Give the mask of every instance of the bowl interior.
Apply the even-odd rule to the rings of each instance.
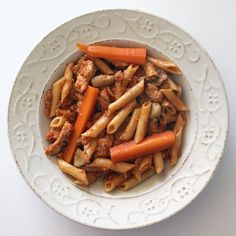
[[[184,132],[184,136],[182,147],[182,154],[178,161],[177,165],[171,169],[167,164],[163,173],[159,175],[155,175],[136,187],[126,192],[116,190],[111,193],[104,193],[102,181],[98,181],[89,187],[87,188],[79,188],[94,195],[111,198],[125,198],[137,196],[148,192],[159,187],[164,184],[170,178],[176,174],[186,160],[190,154],[196,136],[197,124],[197,112],[196,103],[194,97],[192,93],[192,89],[189,83],[187,78],[183,75],[179,76],[172,76],[173,80],[177,83],[181,85],[183,89],[183,99],[187,104],[190,109],[187,114],[188,121],[186,128]],[[41,95],[41,97],[38,118],[38,127],[41,137],[43,148],[45,148],[48,144],[45,138],[45,134],[49,129],[49,125],[50,121],[45,117],[43,112],[44,108],[44,103],[43,99],[45,91],[50,88],[54,80],[59,79],[63,74],[65,67],[68,62],[76,60],[82,55],[79,51],[74,52],[56,67],[54,71],[45,85],[45,88]],[[131,41],[121,40],[111,40],[103,42],[99,42],[99,44],[111,45],[115,46],[126,47],[146,47],[148,51],[148,55],[152,56],[156,56],[165,59],[169,59],[163,54],[158,50],[147,45],[143,45],[139,43]],[[60,170],[55,166],[58,172],[58,175],[62,175],[69,181],[73,184],[73,182],[67,175],[63,175]],[[56,165],[54,158],[47,157],[51,160],[49,163],[51,165]],[[178,65],[178,62],[174,62]]]

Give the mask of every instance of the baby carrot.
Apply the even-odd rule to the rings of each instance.
[[[167,131],[161,133],[150,136],[146,138],[140,143],[137,144],[133,141],[132,141],[115,146],[111,148],[110,149],[111,158],[113,163],[130,160],[140,157],[155,153],[171,147],[174,145],[175,141],[175,136],[173,132],[171,131]]]
[[[77,141],[82,132],[86,129],[86,125],[93,112],[96,102],[97,98],[99,94],[99,90],[90,86],[88,86],[80,108],[78,116],[74,125],[74,129],[70,139],[64,151],[63,156],[64,161],[69,162],[67,163],[72,163]]]
[[[106,46],[98,45],[86,45],[81,43],[77,43],[77,47],[83,52],[91,56],[96,57],[104,58],[104,59],[120,61],[135,64],[145,64],[146,58],[146,48],[123,48]]]

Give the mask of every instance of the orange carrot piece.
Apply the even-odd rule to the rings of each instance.
[[[140,143],[137,144],[133,141],[132,141],[115,146],[111,148],[110,149],[111,158],[113,163],[130,160],[140,157],[155,153],[171,147],[174,145],[175,141],[175,134],[171,131],[168,131],[150,136],[146,138]]]
[[[95,57],[99,57],[101,58],[125,62],[135,64],[145,64],[146,58],[146,48],[125,48],[113,47],[98,45],[87,45],[79,43],[77,43],[77,47],[83,52],[91,56]]]
[[[64,161],[71,163],[73,162],[73,158],[76,147],[77,141],[79,137],[84,131],[86,127],[86,125],[92,114],[96,103],[97,98],[99,94],[99,90],[93,87],[89,86],[88,87],[80,108],[78,116],[74,125],[74,129],[70,139],[64,151],[63,156]]]

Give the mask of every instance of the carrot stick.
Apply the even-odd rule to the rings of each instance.
[[[70,139],[67,146],[66,147],[63,154],[63,158],[66,162],[71,163],[72,163],[77,141],[82,132],[85,130],[87,122],[92,114],[96,103],[96,100],[99,94],[99,90],[90,86],[88,86],[87,90],[82,102],[78,116],[74,125],[74,129]]]
[[[174,145],[175,141],[175,136],[173,132],[171,131],[167,131],[161,133],[150,136],[146,138],[140,143],[137,144],[133,141],[132,141],[115,146],[111,148],[110,149],[111,158],[113,163],[130,160],[140,157],[155,153],[171,147]]]
[[[135,64],[145,64],[146,58],[146,48],[122,48],[105,46],[97,45],[86,45],[81,43],[77,43],[77,47],[83,52],[91,56],[96,57],[104,58],[110,60],[114,60]]]

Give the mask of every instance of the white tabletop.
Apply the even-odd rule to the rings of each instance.
[[[85,236],[94,234],[98,236],[119,235],[128,236],[155,235],[195,236],[204,235],[236,235],[236,203],[236,147],[235,143],[236,137],[235,133],[236,129],[236,106],[234,105],[236,98],[235,90],[236,86],[236,16],[235,12],[236,6],[236,1],[232,0],[180,0],[176,1],[170,0],[121,0],[117,1],[107,0],[89,0],[85,1],[79,0],[43,0],[37,1],[23,0],[19,1],[7,0],[2,0],[0,6],[0,86],[0,144],[1,150],[0,161],[0,235],[38,235],[42,236],[55,235],[59,236],[66,235],[81,235]],[[143,10],[163,17],[171,21],[187,31],[200,43],[204,46],[215,62],[223,78],[227,91],[230,104],[231,119],[228,143],[223,159],[214,177],[203,192],[188,206],[176,215],[158,224],[141,229],[119,232],[113,232],[106,230],[100,230],[77,224],[61,216],[46,206],[30,189],[26,184],[19,173],[11,155],[7,135],[7,111],[9,96],[16,74],[24,60],[34,46],[47,34],[56,27],[66,21],[81,14],[100,9],[108,9],[110,8],[126,8]]]

